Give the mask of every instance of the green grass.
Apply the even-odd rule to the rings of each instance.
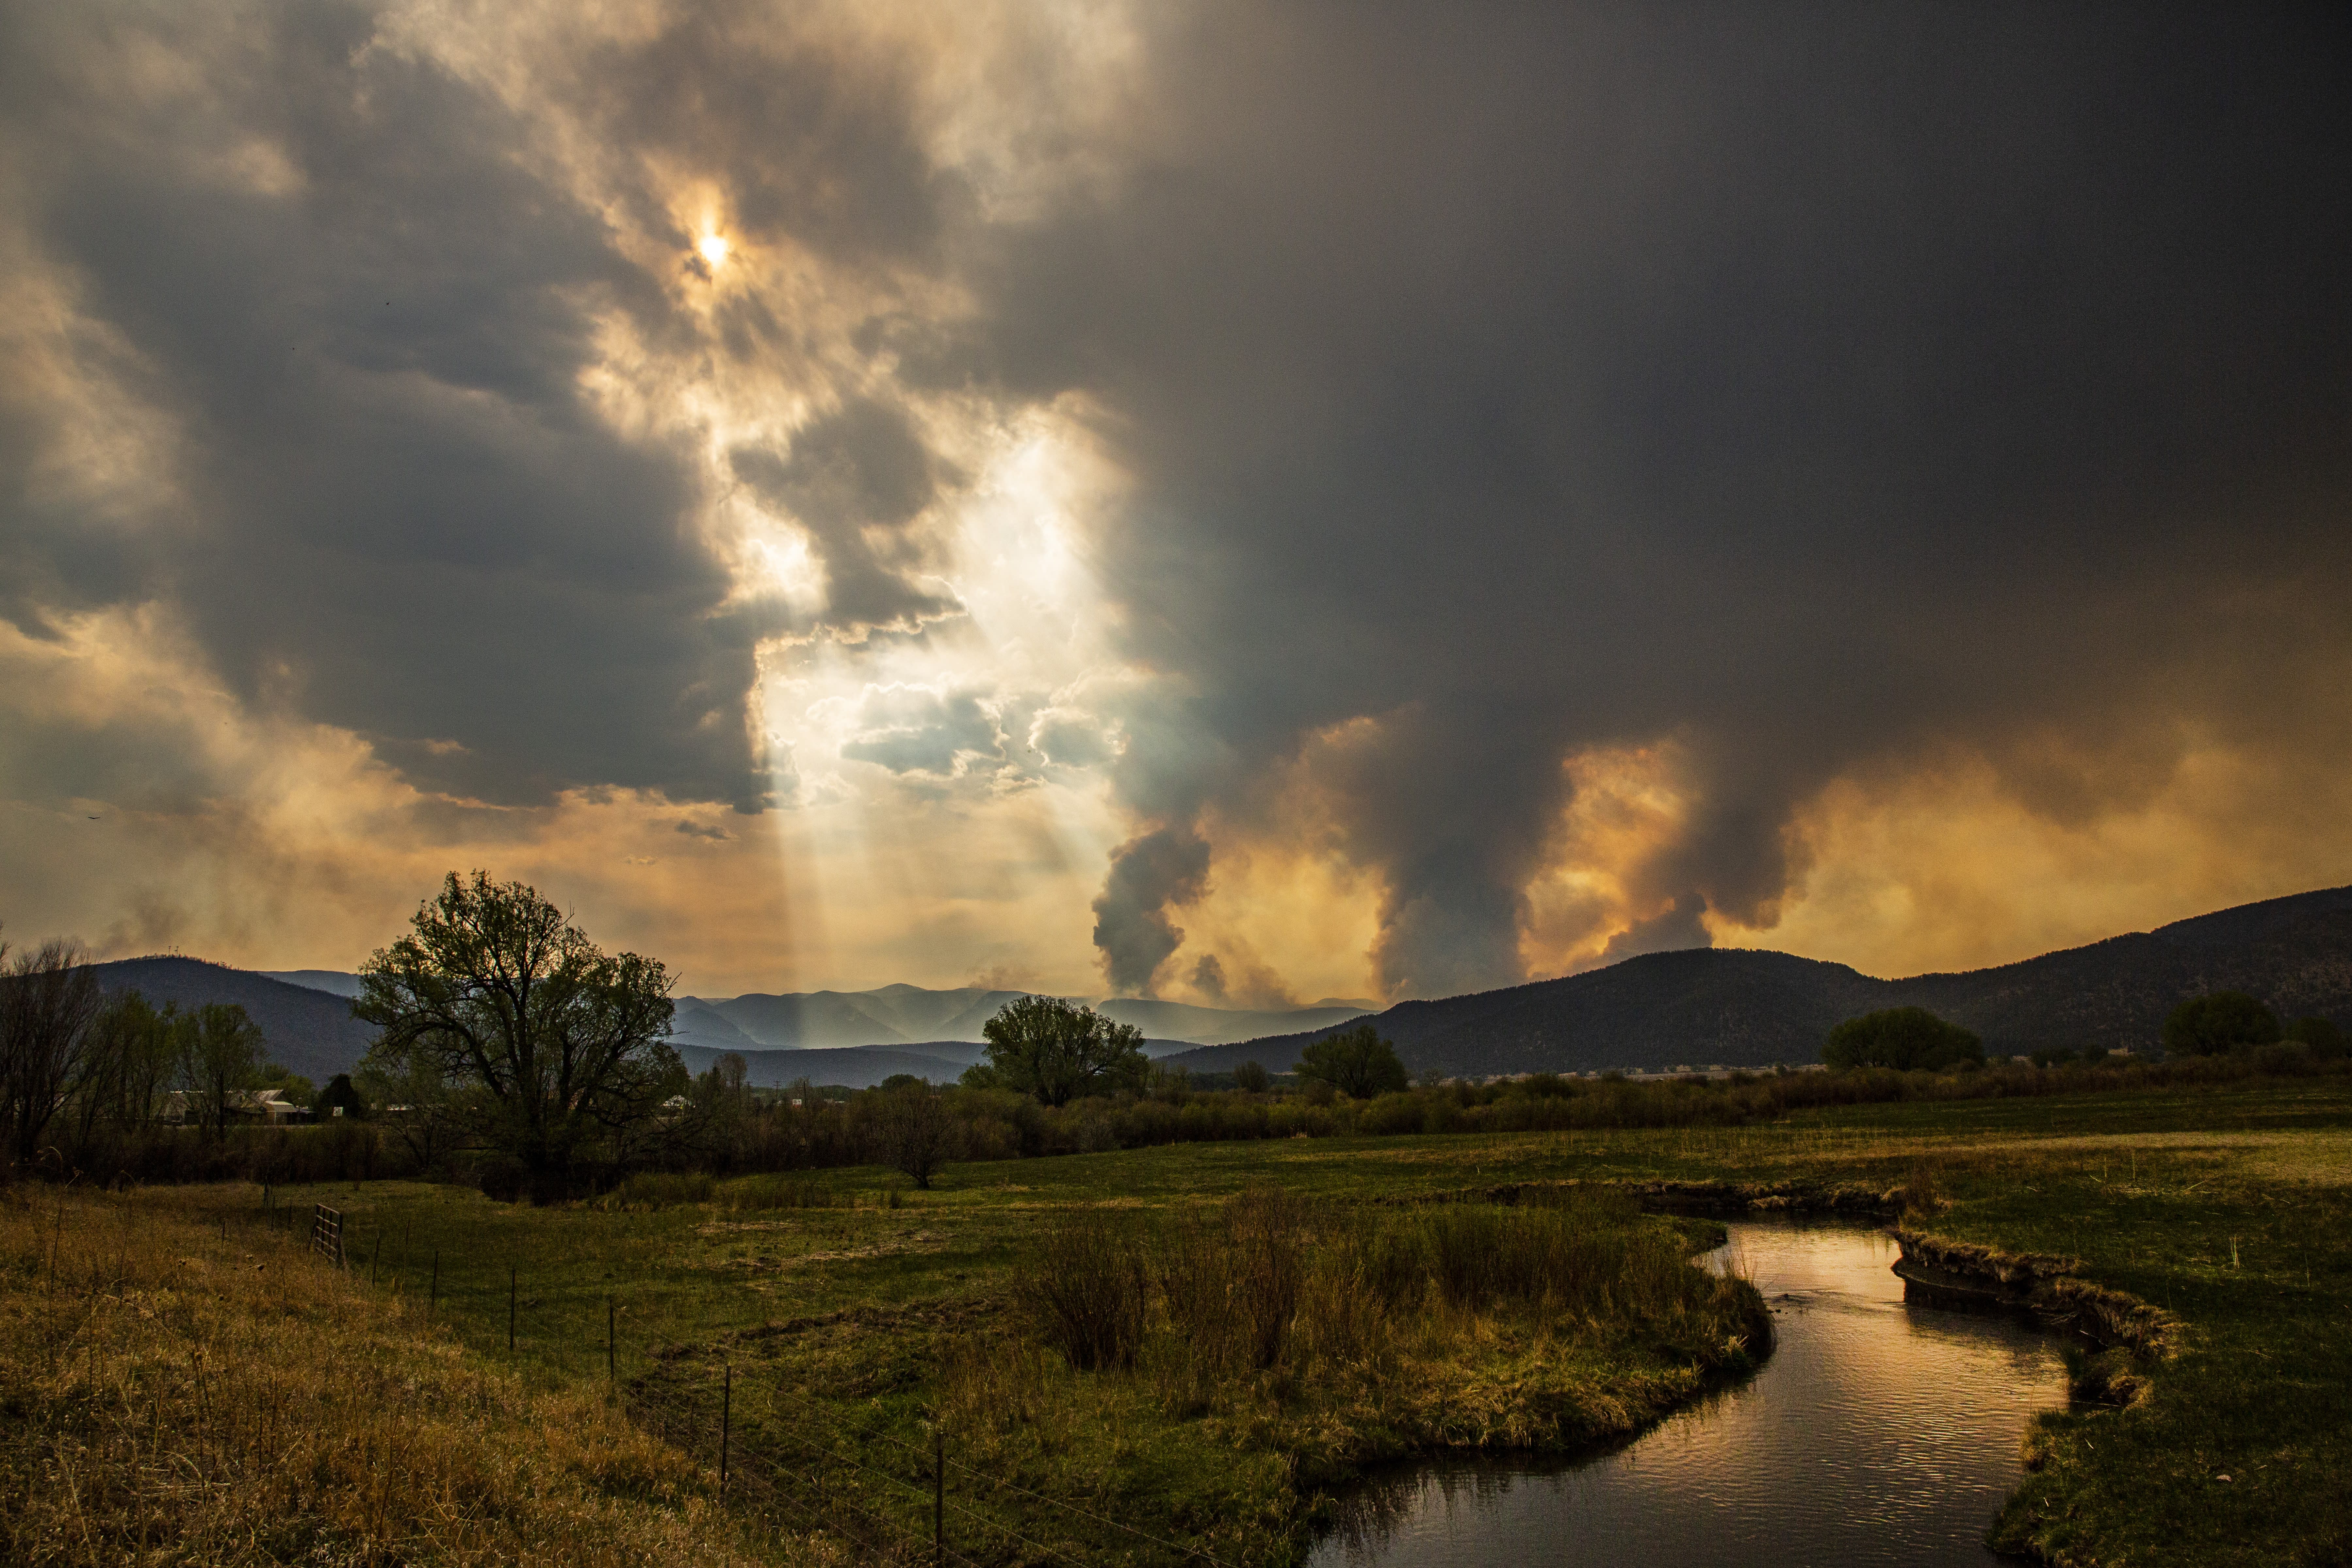
[[[2352,1094],[2339,1079],[2209,1089],[1835,1108],[1760,1126],[1197,1144],[950,1168],[928,1194],[870,1169],[694,1186],[645,1183],[625,1205],[531,1210],[433,1185],[387,1183],[280,1192],[343,1208],[356,1267],[413,1300],[440,1255],[439,1317],[469,1350],[553,1391],[603,1381],[608,1300],[618,1321],[618,1378],[639,1417],[714,1465],[720,1389],[731,1367],[737,1503],[790,1520],[816,1495],[870,1552],[929,1525],[929,1415],[946,1424],[950,1537],[978,1562],[1047,1561],[1046,1545],[1091,1562],[1176,1560],[1105,1520],[1208,1548],[1224,1561],[1280,1562],[1297,1552],[1320,1497],[1367,1459],[1415,1449],[1520,1439],[1559,1445],[1645,1420],[1704,1381],[1691,1356],[1620,1331],[1544,1335],[1512,1312],[1413,1328],[1381,1376],[1284,1367],[1231,1374],[1205,1396],[1161,1345],[1125,1372],[1077,1373],[1045,1350],[1013,1302],[1015,1268],[1058,1215],[1099,1210],[1142,1233],[1210,1218],[1237,1193],[1269,1184],[1337,1214],[1526,1181],[1799,1180],[1892,1188],[1927,1172],[1949,1202],[1929,1228],[1985,1246],[2079,1256],[2084,1277],[2172,1310],[2187,1323],[2186,1347],[2134,1407],[2053,1413],[2032,1440],[2036,1467],[2001,1520],[2001,1540],[2066,1563],[2344,1563],[2352,1433]],[[516,1280],[516,1349],[507,1351],[509,1268]],[[1005,1481],[1087,1512],[1024,1500]]]
[[[908,1194],[870,1172],[828,1173],[815,1206],[744,1209],[733,1205],[767,1178],[717,1184],[700,1202],[531,1210],[415,1183],[282,1191],[278,1201],[341,1208],[355,1275],[413,1303],[432,1295],[436,1319],[474,1352],[551,1389],[591,1385],[604,1376],[607,1309],[617,1330],[616,1381],[635,1413],[675,1442],[715,1463],[721,1390],[732,1373],[731,1449],[739,1498],[789,1522],[815,1496],[875,1546],[925,1526],[929,1422],[944,1420],[965,1552],[982,1563],[1031,1561],[1034,1541],[1089,1560],[1178,1561],[1178,1554],[1124,1535],[1113,1519],[1237,1562],[1283,1562],[1297,1553],[1320,1498],[1367,1462],[1420,1449],[1496,1445],[1570,1447],[1629,1433],[1684,1400],[1744,1355],[1745,1310],[1710,1284],[1679,1306],[1657,1282],[1703,1278],[1676,1259],[1707,1239],[1706,1226],[1617,1214],[1520,1212],[1469,1245],[1408,1211],[1348,1200],[1431,1193],[1431,1172],[1410,1159],[1357,1172],[1328,1159],[1274,1176],[1301,1196],[1302,1244],[1320,1262],[1304,1278],[1297,1353],[1209,1360],[1203,1324],[1156,1327],[1131,1367],[1081,1374],[1040,1349],[1036,1323],[1017,1303],[1020,1266],[1063,1215],[1094,1214],[1145,1247],[1159,1279],[1171,1236],[1223,1232],[1227,1200],[1277,1163],[1192,1149],[964,1169],[940,1193]],[[1362,1323],[1349,1247],[1376,1247],[1384,1237],[1435,1279],[1430,1291]],[[1563,1233],[1625,1239],[1609,1267],[1653,1293],[1638,1300],[1586,1289]],[[1507,1272],[1474,1277],[1458,1259],[1472,1251]],[[646,1197],[693,1197],[698,1189],[646,1184]]]

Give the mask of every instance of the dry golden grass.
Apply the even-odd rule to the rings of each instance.
[[[379,1290],[310,1257],[293,1237],[253,1223],[250,1190],[213,1188],[107,1195],[23,1188],[0,1192],[0,1559],[12,1563],[701,1563],[840,1562],[835,1547],[763,1531],[757,1542],[715,1501],[712,1478],[686,1457],[631,1426],[618,1408],[587,1395],[535,1394],[426,1324],[423,1303]]]

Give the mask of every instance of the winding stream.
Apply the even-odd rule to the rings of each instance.
[[[1444,1460],[1408,1466],[1370,1484],[1349,1501],[1340,1527],[1315,1548],[1311,1568],[1467,1568],[1495,1564],[1783,1565],[1983,1564],[2001,1562],[1981,1543],[1993,1513],[2021,1476],[2021,1444],[2032,1415],[2066,1401],[2064,1369],[2053,1341],[2022,1321],[1906,1301],[1891,1237],[1859,1227],[1738,1222],[1712,1260],[1734,1259],[1775,1309],[1776,1350],[1755,1378],[1685,1410],[1622,1449],[1573,1464]]]

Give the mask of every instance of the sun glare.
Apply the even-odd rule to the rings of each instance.
[[[698,241],[698,249],[706,261],[714,267],[725,262],[730,249],[730,242],[723,237],[713,234],[705,237]]]

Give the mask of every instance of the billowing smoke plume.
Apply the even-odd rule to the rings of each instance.
[[[1616,950],[1706,941],[1699,915],[1766,925],[1805,868],[1790,815],[1832,780],[1958,752],[1988,759],[2021,799],[2091,817],[2162,783],[2200,744],[2257,743],[2315,760],[2352,734],[2347,698],[2263,677],[2289,645],[2297,668],[2347,668],[2352,462],[2352,186],[2347,25],[2309,12],[2246,29],[2231,12],[2026,13],[1716,13],[1701,17],[1544,8],[1471,22],[1438,13],[1244,13],[1150,39],[1154,113],[1123,188],[1009,237],[993,260],[984,364],[1032,396],[1081,386],[1105,403],[1137,496],[1107,571],[1130,601],[1130,652],[1173,677],[1228,768],[1171,803],[1165,776],[1122,775],[1140,815],[1177,823],[1208,802],[1230,832],[1283,831],[1252,812],[1268,768],[1305,765],[1346,856],[1388,889],[1372,959],[1391,994],[1429,994],[1518,979],[1526,892],[1572,798],[1562,765],[1594,748],[1672,744],[1682,763],[1680,826],[1627,876],[1638,913],[1669,908]],[[1161,912],[1198,879],[1139,876],[1121,854],[1097,938],[1115,975],[1139,979],[1175,940]]]
[[[1170,920],[1167,910],[1196,900],[1205,889],[1210,859],[1209,845],[1187,829],[1160,828],[1130,840],[1115,852],[1104,892],[1092,905],[1097,920],[1092,940],[1102,953],[1106,976],[1114,993],[1150,994],[1157,972],[1183,942],[1183,931]]]

